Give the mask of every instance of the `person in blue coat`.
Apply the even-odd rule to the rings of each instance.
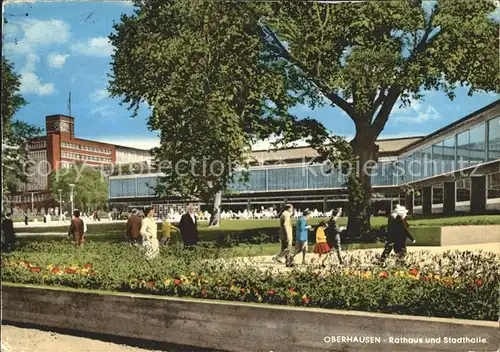
[[[303,213],[301,217],[297,220],[296,225],[295,251],[292,258],[292,262],[296,255],[302,253],[303,257],[302,264],[306,264],[305,258],[308,251],[308,232],[311,226],[307,225],[307,221],[309,218],[310,214],[309,210],[306,209]]]

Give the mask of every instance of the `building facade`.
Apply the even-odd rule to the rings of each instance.
[[[82,163],[89,166],[98,168],[115,165],[122,160],[147,161],[152,160],[149,151],[79,138],[75,137],[75,120],[72,116],[60,115],[46,116],[46,135],[35,138],[28,142],[28,155],[34,165],[28,169],[29,180],[24,184],[20,184],[20,193],[12,195],[11,200],[16,207],[32,212],[36,212],[52,207],[57,207],[59,201],[52,199],[49,181],[49,176],[52,171],[78,163]]]
[[[387,212],[396,203],[405,205],[414,213],[427,213],[469,211],[476,213],[500,210],[500,101],[497,101],[427,136],[381,140],[377,141],[379,152],[378,164],[371,171],[373,212]],[[316,152],[310,146],[269,151],[254,151],[250,156],[252,162],[248,171],[248,182],[235,182],[223,196],[222,206],[226,209],[253,209],[263,207],[278,207],[287,201],[299,208],[312,208],[327,210],[344,204],[348,201],[344,177],[326,164],[315,163]],[[109,198],[112,205],[118,207],[137,206],[152,204],[164,207],[169,204],[175,204],[182,201],[167,197],[162,199],[156,198],[153,188],[161,177],[160,173],[117,175],[109,177]]]

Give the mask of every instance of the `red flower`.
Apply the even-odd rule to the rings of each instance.
[[[60,272],[61,270],[61,269],[57,267],[53,267],[51,270],[52,273],[56,274]]]
[[[418,270],[413,268],[414,269],[410,269],[409,272],[409,274],[415,276],[418,274]]]
[[[428,281],[429,279],[429,278],[425,276],[423,277],[422,278],[423,281]]]
[[[208,296],[207,295],[207,293],[206,289],[202,289],[201,291],[201,295],[204,297]]]
[[[243,294],[244,294],[246,290],[244,289],[246,288],[240,288],[240,292]]]
[[[181,285],[181,280],[179,279],[174,279],[174,284],[178,286]]]
[[[151,288],[154,288],[155,286],[155,281],[154,281],[151,280],[147,282],[147,286]]]
[[[66,268],[64,271],[65,274],[74,274],[76,273],[76,269]]]
[[[276,291],[274,290],[269,290],[268,289],[267,294],[272,295],[276,294]]]
[[[302,297],[302,302],[305,304],[310,303],[311,300],[310,297],[309,297],[305,295]]]
[[[293,288],[289,288],[289,292],[295,292],[295,289]]]
[[[88,263],[84,265],[84,268],[86,269],[90,269],[94,266],[92,264]]]
[[[479,287],[481,287],[483,285],[483,281],[481,279],[477,279],[476,281],[476,285]]]
[[[39,273],[41,270],[41,268],[39,267],[34,267],[30,268],[30,271],[35,273]]]
[[[388,278],[389,276],[389,274],[387,272],[383,271],[384,272],[380,272],[379,275],[380,278]]]
[[[29,263],[25,261],[24,264],[27,269],[28,267],[29,269],[30,265]]]
[[[91,276],[95,276],[97,273],[94,271],[93,271],[88,274]]]

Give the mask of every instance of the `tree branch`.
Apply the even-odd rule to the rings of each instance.
[[[391,111],[401,92],[401,88],[398,84],[393,84],[390,88],[386,98],[383,104],[381,109],[377,115],[371,127],[373,133],[375,138],[381,133],[384,127],[388,120]]]

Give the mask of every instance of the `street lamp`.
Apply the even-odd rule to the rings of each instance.
[[[31,192],[31,212],[33,215],[34,211],[34,196],[35,192]]]
[[[70,194],[71,208],[71,214],[75,213],[74,212],[74,202],[73,195],[75,184],[69,184],[71,190]]]
[[[62,189],[58,189],[59,195],[59,201],[60,205],[59,210],[59,217],[61,222],[62,220]]]

